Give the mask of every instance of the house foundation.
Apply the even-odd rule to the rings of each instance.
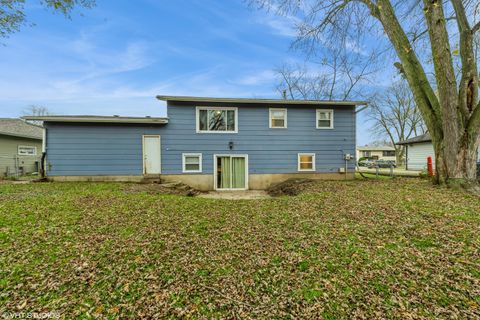
[[[277,174],[249,174],[249,178],[248,189],[253,190],[263,190],[275,184],[280,183],[289,179],[305,179],[328,180],[350,180],[354,179],[354,173],[350,172],[345,175],[345,173],[299,173]],[[201,191],[209,191],[214,190],[214,178],[212,174],[176,174],[174,175],[160,175],[160,180],[162,183],[167,182],[181,182]],[[136,182],[138,183],[146,181],[144,176],[49,176],[48,181],[67,182]]]

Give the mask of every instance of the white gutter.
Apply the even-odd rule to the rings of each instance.
[[[29,120],[33,120],[49,122],[59,122],[72,123],[76,122],[91,123],[120,123],[143,124],[168,124],[168,118],[152,117],[131,117],[109,116],[26,116],[22,119]]]
[[[312,100],[296,100],[274,99],[260,99],[238,98],[225,98],[205,97],[183,96],[174,96],[158,95],[155,97],[159,100],[166,101],[190,102],[213,103],[223,103],[256,104],[268,104],[291,105],[315,105],[350,106],[367,105],[367,101],[352,101]]]

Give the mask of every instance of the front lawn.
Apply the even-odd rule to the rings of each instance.
[[[355,318],[480,318],[480,199],[474,196],[431,186],[428,182],[415,179],[394,180],[317,182],[298,196],[239,201],[206,199],[132,191],[127,184],[89,183],[50,183],[19,185],[0,185],[0,315],[10,315],[15,312],[54,312],[64,318],[179,318],[311,318],[318,319]]]

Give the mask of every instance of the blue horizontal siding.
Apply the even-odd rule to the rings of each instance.
[[[338,172],[339,168],[344,166],[343,153],[355,154],[355,120],[354,107],[324,107],[328,109],[334,109],[334,129],[315,129],[316,108],[309,106],[296,106],[288,107],[288,129],[269,129],[269,108],[265,106],[242,106],[238,108],[238,134],[220,134],[196,133],[195,106],[168,104],[169,125],[152,125],[73,124],[47,123],[47,159],[49,170],[48,174],[52,176],[73,175],[142,175],[142,135],[147,134],[161,135],[161,144],[162,174],[182,174],[182,153],[203,153],[203,174],[213,174],[213,154],[249,154],[249,173],[296,173],[298,153],[316,153],[316,172]],[[234,146],[233,150],[229,150],[229,142],[233,142]]]

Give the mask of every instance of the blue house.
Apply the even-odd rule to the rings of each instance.
[[[138,181],[148,178],[159,178],[163,181],[179,181],[201,190],[230,190],[263,189],[273,184],[292,178],[335,179],[354,178],[356,128],[356,106],[365,103],[349,101],[305,101],[262,99],[245,99],[168,96],[156,96],[167,103],[168,118],[148,117],[92,116],[58,116],[24,117],[30,120],[43,120],[45,129],[44,165],[47,178],[56,181]]]

